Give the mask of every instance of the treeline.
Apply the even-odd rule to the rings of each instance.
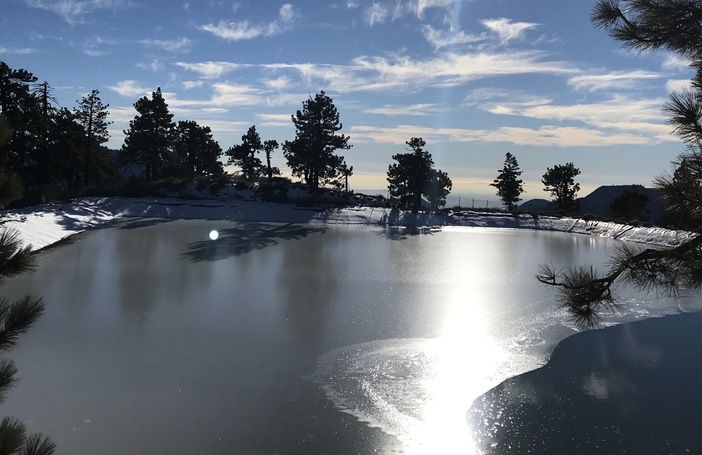
[[[102,103],[98,89],[78,100],[74,109],[58,106],[51,86],[25,69],[14,69],[0,60],[0,206],[22,197],[26,204],[49,199],[87,194],[97,188],[114,187],[127,175],[148,182],[168,180],[181,181],[225,179],[224,162],[241,168],[241,180],[248,182],[268,181],[281,174],[281,170],[271,164],[272,154],[280,147],[292,176],[300,178],[312,192],[321,187],[331,187],[349,193],[348,180],[354,170],[337,151],[350,149],[349,137],[339,133],[342,127],[338,110],[329,96],[323,91],[304,101],[301,108],[291,118],[296,131],[295,138],[280,143],[275,139],[262,140],[253,124],[242,137],[241,142],[224,150],[213,137],[211,129],[190,120],[174,122],[160,88],[134,102],[136,114],[126,130],[124,144],[119,150],[111,150],[103,145],[109,140],[109,105]],[[424,149],[425,143],[422,138],[411,138],[407,143],[410,153],[393,155],[395,162],[389,166],[387,176],[391,204],[416,211],[428,205],[434,209],[444,205],[452,185],[447,173],[434,169],[431,155]]]
[[[119,150],[111,150],[103,145],[109,140],[109,105],[103,103],[97,89],[76,102],[77,106],[72,109],[59,106],[48,82],[39,83],[37,77],[28,70],[11,68],[7,63],[0,61],[0,206],[22,197],[30,203],[57,197],[85,194],[90,189],[118,184],[124,175],[150,182],[167,179],[186,180],[219,178],[225,176],[222,160],[239,167],[245,180],[270,179],[281,174],[280,169],[271,165],[271,155],[280,146],[276,140],[262,141],[254,125],[242,137],[242,142],[224,150],[213,137],[211,129],[189,120],[174,122],[160,88],[134,102],[136,114],[126,130],[124,144]],[[329,185],[348,190],[348,179],[353,169],[336,151],[350,148],[348,137],[338,133],[342,126],[338,112],[331,99],[323,91],[303,103],[303,109],[291,117],[297,131],[295,138],[282,144],[283,153],[293,176],[300,177],[312,188]],[[265,165],[259,157],[260,153],[265,153]]]
[[[32,202],[41,200],[51,193],[61,192],[75,194],[94,183],[119,179],[118,169],[108,149],[102,145],[108,140],[107,106],[101,102],[98,89],[77,101],[75,109],[59,107],[53,95],[53,88],[46,82],[38,83],[38,78],[24,69],[13,69],[0,60],[0,205],[5,206],[12,201],[23,197]]]

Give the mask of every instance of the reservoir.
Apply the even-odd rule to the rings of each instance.
[[[40,253],[37,271],[9,280],[1,290],[4,297],[43,296],[46,312],[8,357],[17,363],[20,381],[2,406],[2,415],[16,417],[55,440],[59,453],[83,454],[380,453],[478,453],[469,412],[474,401],[509,378],[544,366],[557,344],[579,330],[557,306],[555,289],[539,284],[535,278],[540,264],[605,266],[616,241],[557,232],[454,227],[437,230],[414,230],[359,226],[153,219],[119,224],[78,235],[69,244]],[[621,312],[603,315],[605,326],[679,312],[681,299],[620,289]]]

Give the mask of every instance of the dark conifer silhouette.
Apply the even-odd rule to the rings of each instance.
[[[522,173],[516,158],[509,152],[505,156],[505,160],[503,168],[499,172],[498,177],[489,185],[497,188],[497,194],[500,198],[502,202],[507,208],[510,211],[514,210],[519,201],[521,201],[520,195],[524,192],[523,186],[523,182],[519,177]]]
[[[337,134],[342,128],[337,109],[331,98],[322,91],[314,97],[303,102],[303,109],[291,117],[296,129],[296,136],[294,140],[284,142],[283,147],[283,153],[294,176],[303,178],[310,187],[315,188],[327,183],[332,183],[338,176],[344,157],[335,154],[337,149],[346,150],[352,148],[348,143],[349,137],[342,134]]]
[[[246,133],[242,137],[242,143],[230,147],[225,153],[229,158],[227,164],[232,164],[240,168],[244,177],[250,181],[257,181],[264,173],[270,178],[273,176],[276,169],[271,167],[270,160],[270,156],[273,150],[278,146],[277,141],[274,140],[262,142],[259,134],[255,126],[251,126]],[[264,166],[261,160],[257,155],[265,151],[267,164]]]
[[[85,186],[90,186],[92,180],[91,176],[96,154],[99,146],[109,140],[108,126],[112,123],[107,120],[109,104],[103,104],[99,94],[99,90],[95,89],[89,94],[78,101],[79,105],[74,111],[75,118],[78,124],[82,125],[87,141],[87,145],[85,161],[84,180]]]
[[[127,166],[135,164],[143,166],[143,174],[146,180],[154,180],[162,177],[161,172],[164,167],[173,160],[172,144],[175,125],[172,120],[173,115],[169,111],[160,88],[153,92],[151,99],[145,96],[139,99],[134,105],[138,113],[130,123],[128,130],[124,131],[126,136],[119,154],[120,161]]]
[[[545,186],[544,191],[550,192],[558,210],[572,211],[576,209],[575,199],[580,188],[580,184],[575,182],[575,177],[580,174],[580,170],[571,163],[563,165],[556,165],[552,168],[548,167],[546,172],[542,178],[542,182]]]
[[[410,209],[416,212],[422,207],[422,196],[427,196],[433,209],[445,204],[445,200],[451,189],[452,183],[447,174],[433,168],[434,163],[431,154],[424,149],[426,142],[421,138],[413,137],[407,142],[409,153],[397,154],[391,157],[398,162],[389,165],[387,175],[388,186],[390,201],[403,208]]]
[[[190,179],[197,177],[212,177],[222,175],[224,171],[219,159],[223,152],[217,141],[213,138],[211,129],[207,126],[202,126],[194,121],[179,121],[174,131],[173,140],[174,156],[167,165],[167,173],[171,176]]]
[[[613,217],[622,218],[627,221],[635,219],[640,220],[644,217],[644,213],[646,209],[649,199],[646,195],[642,193],[643,187],[639,185],[632,185],[631,187],[623,192],[614,199],[610,205],[610,213]]]

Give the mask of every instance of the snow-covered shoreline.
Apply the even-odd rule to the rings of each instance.
[[[683,231],[676,231],[655,227],[636,227],[609,222],[587,221],[581,219],[546,217],[465,211],[454,215],[422,213],[416,214],[388,208],[370,207],[331,208],[228,199],[126,198],[111,197],[107,198],[84,198],[62,203],[53,203],[7,211],[0,217],[3,227],[16,229],[24,243],[36,250],[46,247],[74,234],[102,226],[121,218],[209,219],[214,220],[327,224],[344,224],[378,226],[434,227],[455,226],[514,228],[558,231],[589,235],[593,235],[666,247],[678,245],[697,234]]]

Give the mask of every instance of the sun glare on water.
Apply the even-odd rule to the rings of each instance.
[[[425,378],[425,390],[420,431],[413,435],[407,453],[411,455],[425,453],[429,450],[436,453],[478,452],[471,434],[471,430],[466,421],[466,413],[474,399],[492,386],[490,377],[496,368],[503,360],[504,353],[493,345],[490,335],[484,328],[482,315],[476,308],[457,298],[447,313],[444,321],[442,333],[436,341],[434,361]]]

